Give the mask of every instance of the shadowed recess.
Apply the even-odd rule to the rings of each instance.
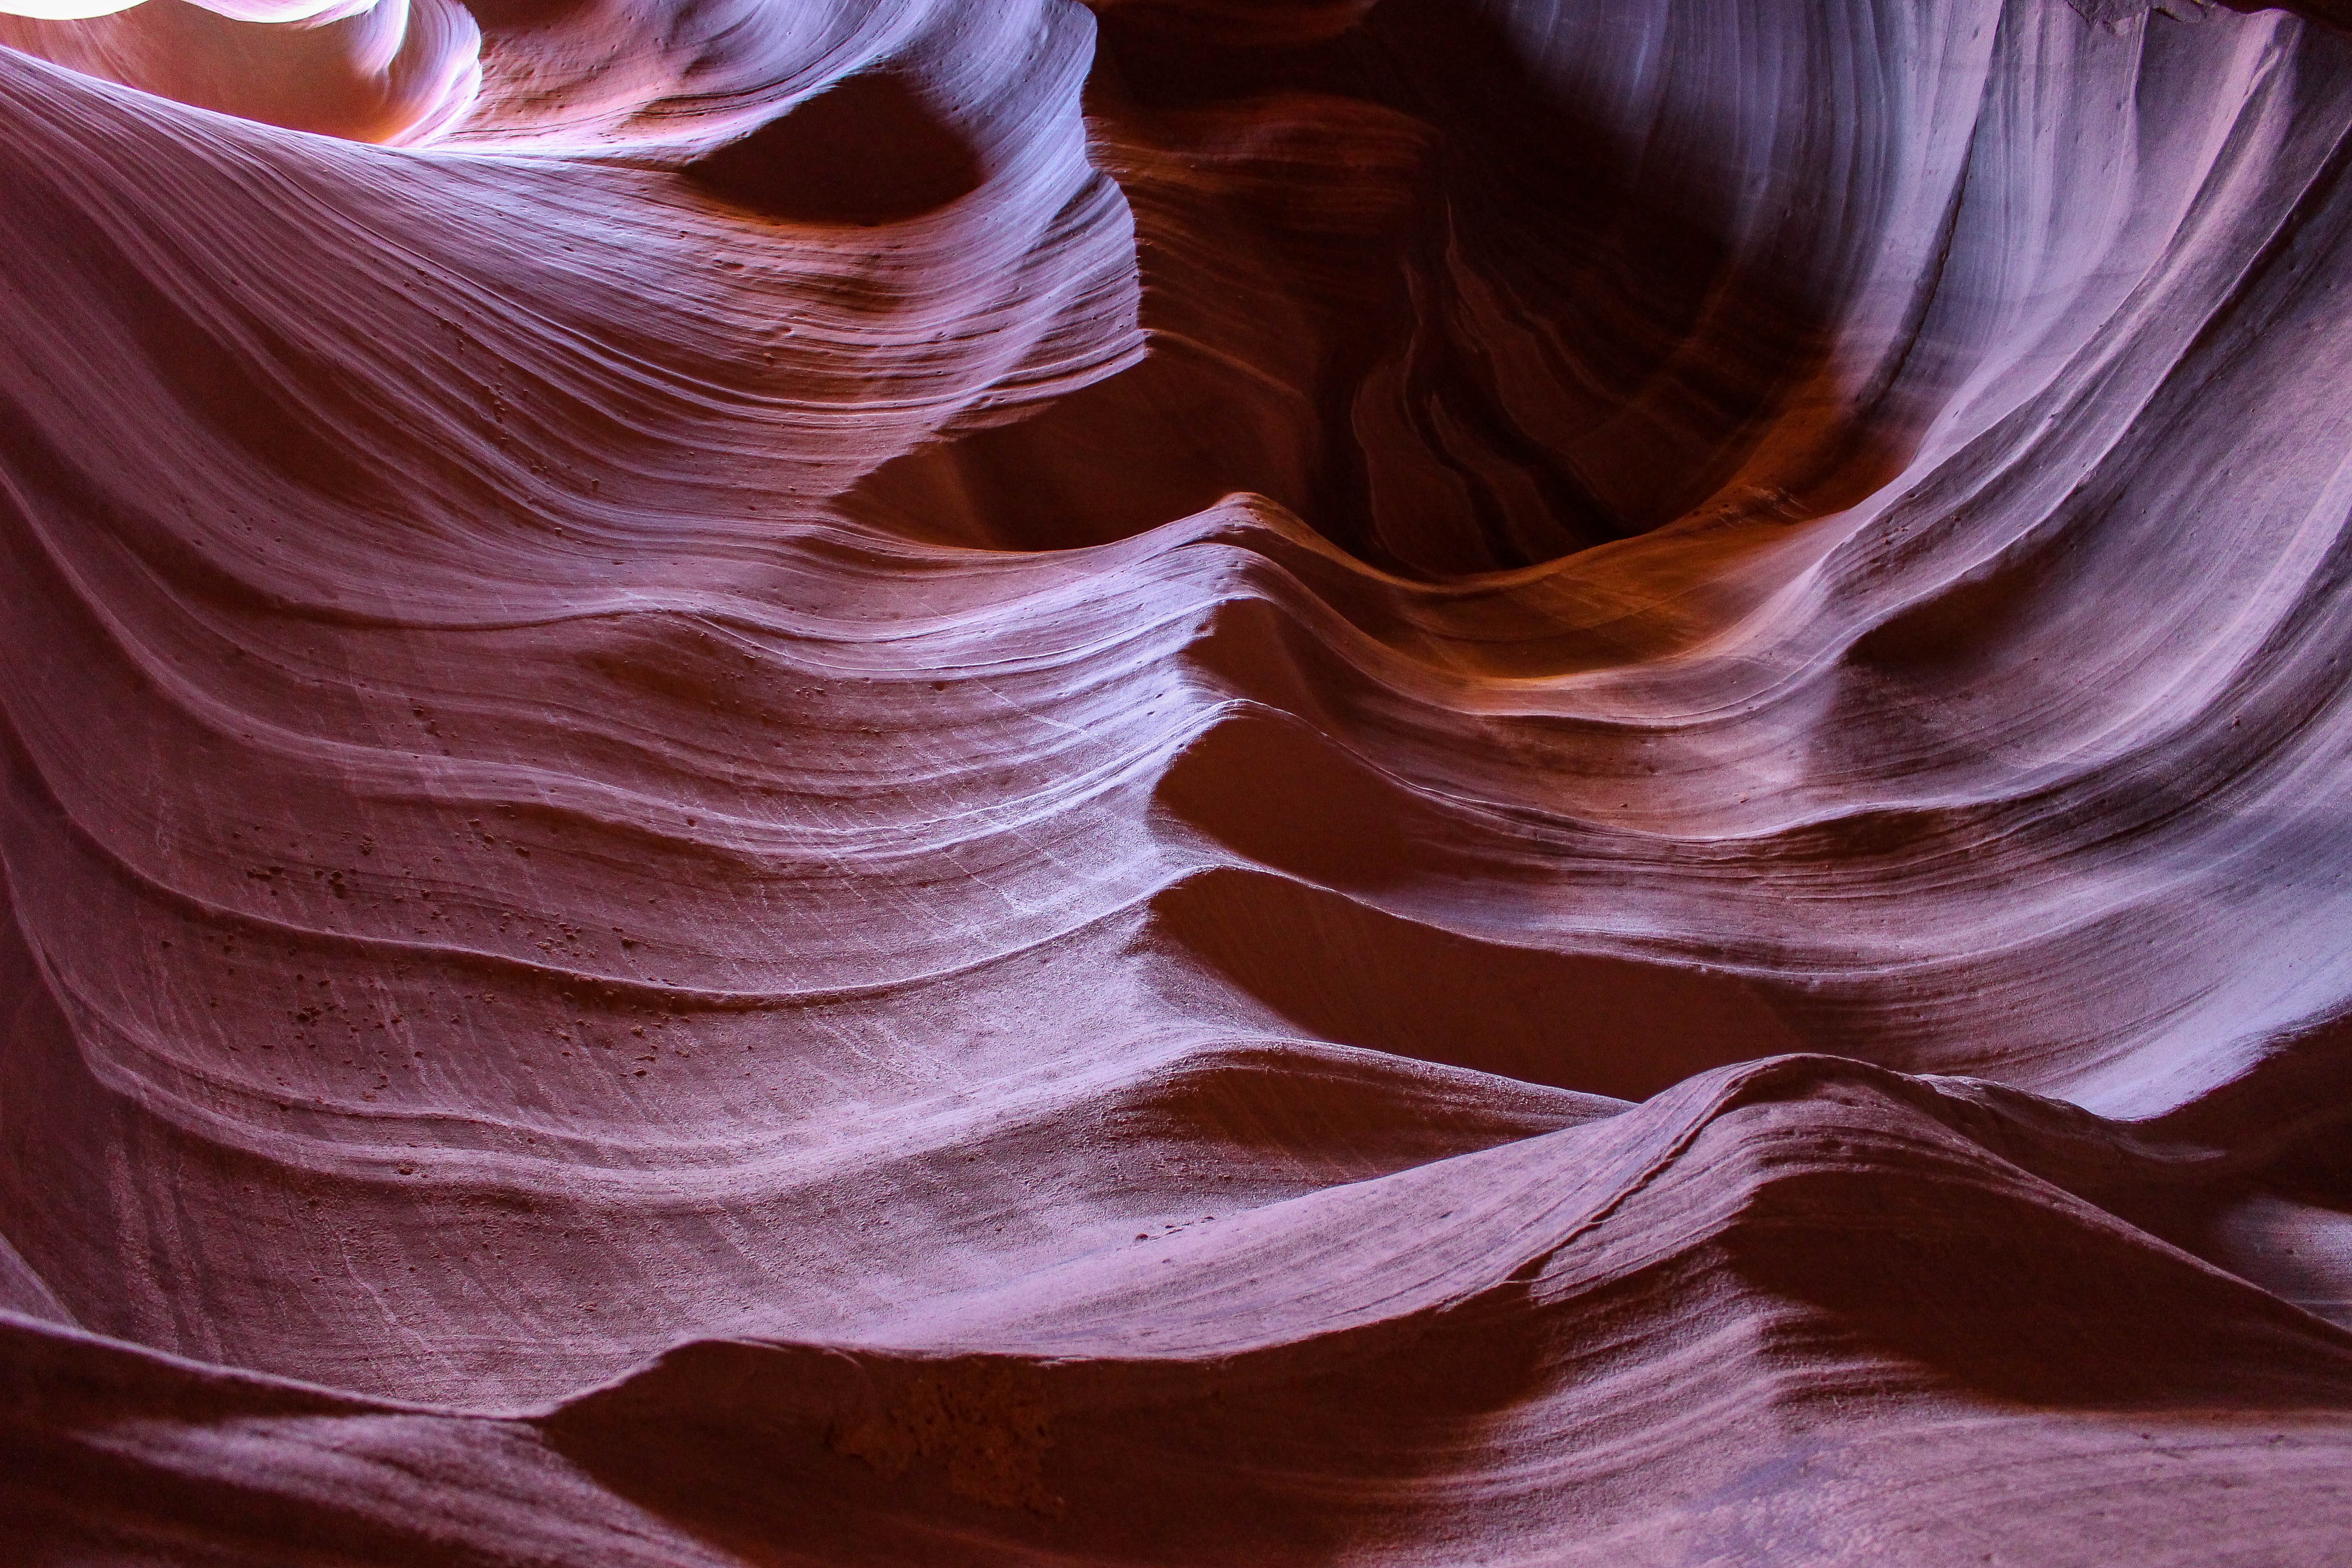
[[[803,223],[873,226],[917,217],[970,195],[982,177],[976,152],[932,110],[918,89],[898,74],[876,71],[855,75],[797,104],[756,130],[686,165],[685,174],[696,186],[737,207],[769,217]]]

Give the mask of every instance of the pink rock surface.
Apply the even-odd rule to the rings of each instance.
[[[324,13],[152,1],[94,20],[0,19],[0,1531],[38,1564],[2326,1564],[2352,1542],[2352,47],[2328,16],[2096,0],[480,0]]]

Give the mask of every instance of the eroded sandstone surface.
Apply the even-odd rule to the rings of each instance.
[[[299,0],[1,1],[0,93],[0,1527],[31,1563],[201,1564],[2314,1564],[2352,1536],[2352,46],[2331,14],[2059,0]]]

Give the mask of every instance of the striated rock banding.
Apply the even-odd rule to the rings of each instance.
[[[2352,53],[2329,14],[2006,2],[747,0],[676,8],[538,0],[304,14],[148,3],[92,19],[0,18],[0,1319],[5,1512],[45,1560],[195,1563],[2321,1563],[2352,1528],[2352,1061],[2345,568],[2352,413],[2327,392],[2352,347]]]

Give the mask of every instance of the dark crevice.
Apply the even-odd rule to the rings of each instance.
[[[851,77],[686,167],[686,177],[703,192],[731,205],[780,220],[824,225],[871,226],[907,220],[944,207],[978,188],[983,174],[976,150],[940,116],[910,84],[893,73],[878,71]]]

